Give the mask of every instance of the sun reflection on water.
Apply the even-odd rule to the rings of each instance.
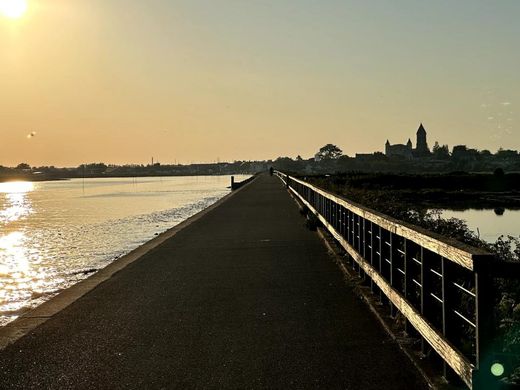
[[[7,182],[5,183],[0,183],[0,223],[5,224],[19,220],[29,215],[32,211],[31,203],[27,197],[28,193],[34,190],[34,183],[30,182]],[[1,199],[2,195],[4,199]]]
[[[48,277],[47,272],[43,269],[36,266],[40,263],[39,253],[31,250],[29,240],[25,233],[21,231],[15,231],[0,237],[0,314],[14,319],[28,309],[27,303],[32,299],[38,298],[39,292],[43,293],[48,287]]]
[[[8,182],[0,183],[0,193],[12,194],[17,193],[25,193],[30,192],[34,190],[34,183],[32,182],[18,181],[14,181],[12,182]]]
[[[2,230],[0,234],[0,314],[10,316],[14,318],[26,307],[26,303],[31,297],[34,291],[43,288],[42,283],[45,283],[45,272],[33,269],[33,265],[39,263],[39,253],[32,248],[24,229],[20,229],[18,222],[29,216],[33,212],[31,200],[27,194],[34,190],[34,184],[30,182],[8,182],[0,184],[0,226]]]
[[[24,244],[26,237],[23,232],[16,231],[4,236],[0,236],[0,250],[2,261],[0,264],[0,275],[10,272],[15,272],[17,273],[27,271],[29,267],[28,259],[25,252],[26,248]],[[16,274],[11,275],[15,276]]]

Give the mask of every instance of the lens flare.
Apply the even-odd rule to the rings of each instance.
[[[505,370],[504,366],[500,363],[496,362],[491,367],[491,372],[494,376],[499,377],[503,375],[505,371]]]

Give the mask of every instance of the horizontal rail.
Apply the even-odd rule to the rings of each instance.
[[[313,185],[296,178],[290,177],[292,181],[299,183],[309,188],[328,199],[342,206],[365,219],[370,221],[395,234],[413,241],[425,248],[446,258],[470,270],[474,269],[474,256],[485,255],[489,255],[488,253],[477,248],[469,248],[463,244],[454,240],[444,239],[427,233],[419,228],[411,227],[402,222],[346,200],[336,195],[327,192]]]
[[[454,282],[453,285],[455,286],[469,295],[474,298],[476,297],[475,293],[472,292],[460,285]]]
[[[453,312],[460,318],[464,320],[467,323],[474,328],[476,328],[476,324],[475,324],[467,318],[457,311],[455,309]]]

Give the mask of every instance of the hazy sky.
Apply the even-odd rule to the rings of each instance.
[[[28,11],[18,20],[0,16],[0,165],[14,165],[24,160],[32,165],[77,165],[84,162],[103,161],[109,163],[148,162],[153,156],[162,163],[276,158],[281,155],[310,157],[325,143],[335,143],[347,153],[382,151],[387,138],[394,143],[413,138],[421,120],[428,131],[430,146],[435,140],[451,145],[464,144],[481,149],[520,148],[520,1],[516,0],[392,0],[28,0]]]

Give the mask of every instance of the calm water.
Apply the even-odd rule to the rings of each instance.
[[[96,270],[105,266],[115,259],[212,204],[229,192],[230,176],[209,176],[202,177],[136,178],[74,179],[69,181],[0,183],[0,326],[12,321],[24,312],[48,299],[63,289],[88,276]],[[235,180],[240,181],[246,177],[237,175]]]
[[[441,215],[446,218],[455,217],[466,221],[469,228],[480,234],[480,238],[489,242],[495,242],[498,237],[502,235],[506,236],[509,235],[517,237],[520,235],[520,210],[505,210],[503,215],[497,215],[494,210],[478,210],[471,209],[463,211],[443,210]]]

